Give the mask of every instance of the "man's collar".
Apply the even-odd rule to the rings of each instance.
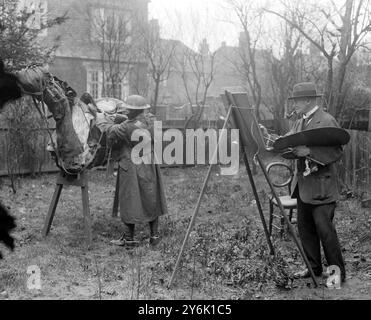
[[[319,108],[319,106],[315,106],[314,108],[307,112],[308,113],[303,114],[303,119],[306,119],[311,117]]]

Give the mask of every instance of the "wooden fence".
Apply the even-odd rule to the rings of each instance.
[[[26,174],[35,173],[54,172],[59,171],[46,148],[47,144],[50,139],[46,129],[38,129],[36,134],[32,135],[35,141],[24,141],[25,146],[17,146],[17,150],[21,150],[23,155],[29,155],[29,157],[18,157],[9,151],[9,145],[14,144],[14,141],[10,141],[8,133],[9,133],[9,129],[5,128],[0,128],[0,176],[6,176],[10,174]],[[198,152],[204,153],[206,164],[209,164],[209,158],[213,154],[209,147],[209,143],[208,139],[205,139],[205,150],[198,150],[198,144],[195,140],[194,149],[194,154],[195,164],[197,164]],[[188,148],[187,150],[185,134],[183,134],[183,164],[186,164],[187,154]],[[162,141],[162,150],[165,151],[167,146],[173,143],[173,141]],[[227,151],[229,155],[231,148],[230,139],[230,135],[228,132],[227,141]],[[163,127],[163,133],[169,128],[169,124],[165,123]],[[180,165],[169,165],[164,163],[161,167],[176,166]],[[182,132],[183,128],[172,127],[172,129],[178,129]],[[217,126],[215,123],[215,129]],[[204,128],[206,131],[208,128]]]
[[[344,187],[359,195],[363,192],[371,190],[371,132],[348,130],[351,136],[351,141],[344,149],[344,156],[339,165],[340,169],[340,178]],[[13,173],[19,174],[53,172],[58,170],[50,155],[46,150],[46,145],[49,140],[49,137],[45,129],[40,128],[37,141],[33,143],[35,155],[32,159],[23,159],[20,164],[19,170]],[[9,159],[8,152],[8,147],[9,139],[7,135],[9,130],[5,128],[0,128],[0,176],[9,175],[9,165],[14,165],[14,159]],[[208,159],[208,145],[206,145],[206,159]],[[164,142],[163,148],[164,148],[171,142]]]
[[[49,140],[49,136],[46,129],[35,129],[34,132],[32,141],[26,141],[22,146],[17,146],[17,150],[22,152],[25,156],[24,157],[18,156],[14,156],[14,152],[10,151],[10,147],[15,142],[10,140],[13,138],[9,135],[9,129],[5,128],[0,128],[0,176],[5,176],[11,174],[25,174],[36,173],[53,172],[58,170],[53,159],[51,158],[50,153],[45,149]]]
[[[356,194],[361,195],[362,193],[371,191],[371,132],[351,130],[347,130],[351,137],[350,143],[344,147],[344,156],[340,163],[340,178],[346,188]]]

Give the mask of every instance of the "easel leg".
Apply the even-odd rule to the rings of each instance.
[[[119,184],[120,168],[118,168],[117,175],[115,190],[114,200],[112,212],[112,217],[118,217],[119,203]]]
[[[190,222],[184,239],[176,262],[174,268],[174,269],[168,284],[168,288],[170,288],[172,284],[175,277],[176,272],[178,268],[189,237],[193,227],[195,223],[196,217],[198,214],[202,199],[206,189],[211,173],[213,166],[213,164],[217,158],[218,147],[221,141],[221,137],[219,137],[218,144],[213,153],[212,160],[210,165],[200,193]],[[227,124],[231,115],[232,108],[230,107],[225,121],[222,130],[223,133],[226,128]]]
[[[50,230],[51,226],[59,200],[63,186],[63,184],[57,184],[53,195],[51,203],[49,207],[48,213],[45,220],[43,231],[42,230],[43,237],[46,237],[48,234]]]
[[[257,191],[250,166],[248,160],[246,153],[245,147],[243,147],[243,156],[246,168],[250,182],[250,184],[252,188],[256,202],[258,210],[263,227],[265,235],[267,240],[271,255],[274,255],[274,249],[271,241],[270,234],[267,227],[259,197]]]
[[[91,224],[92,226],[91,219],[89,206],[89,202],[88,187],[86,186],[82,186],[81,188],[82,194],[83,212],[84,218],[85,232],[87,240],[87,244],[89,248],[90,247],[92,243],[92,237]]]
[[[273,203],[270,199],[269,204],[269,235],[272,236],[272,225],[273,221],[274,207]]]

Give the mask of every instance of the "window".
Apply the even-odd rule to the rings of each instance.
[[[126,97],[126,95],[124,89],[124,81],[114,84],[110,81],[107,81],[106,84],[106,95],[114,97],[116,97],[119,99],[125,99]]]
[[[117,81],[113,83],[111,79],[107,76],[106,78],[105,87],[105,92],[106,96],[115,97],[124,100],[129,94],[129,84],[126,77]]]
[[[131,42],[131,38],[130,34],[132,29],[132,24],[130,11],[116,8],[93,7],[91,10],[92,22],[92,40],[95,40],[103,42],[111,42],[111,41],[124,43],[128,44]]]
[[[99,98],[100,94],[98,93],[100,92],[99,87],[99,71],[88,71],[88,79],[87,83],[88,87],[87,90],[92,96],[95,99]]]
[[[129,83],[126,77],[118,83],[113,86],[112,81],[109,81],[107,76],[105,77],[106,81],[105,82],[105,91],[103,94],[103,75],[102,71],[96,70],[88,70],[87,79],[87,90],[92,96],[95,99],[102,97],[102,95],[109,97],[114,97],[118,99],[123,100],[129,95]]]

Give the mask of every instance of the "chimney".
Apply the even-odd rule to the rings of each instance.
[[[222,47],[226,47],[226,41],[222,41],[221,46]]]
[[[200,44],[199,49],[200,54],[205,56],[209,54],[209,44],[207,43],[207,39],[204,38]]]
[[[160,35],[160,28],[158,19],[152,19],[148,22],[149,24],[149,30],[151,34],[155,37],[159,37]]]

